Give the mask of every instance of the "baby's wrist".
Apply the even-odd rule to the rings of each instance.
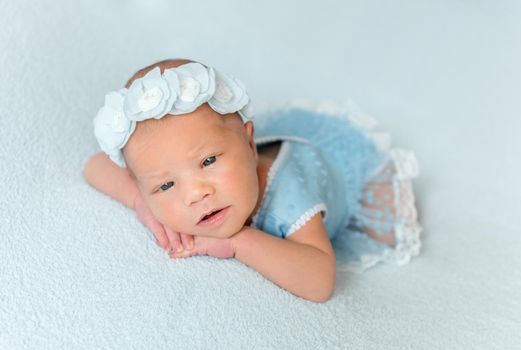
[[[232,236],[230,238],[230,242],[234,255],[235,259],[237,257],[237,253],[241,250],[242,245],[245,244],[245,238],[247,239],[249,235],[249,233],[251,233],[252,228],[248,226],[244,226],[241,230]]]

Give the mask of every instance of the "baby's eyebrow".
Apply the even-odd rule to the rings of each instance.
[[[137,176],[137,181],[148,187],[156,186],[157,184],[165,179],[167,179],[170,174],[167,172],[163,172],[161,173],[156,173],[144,174],[138,177]]]
[[[198,156],[199,153],[206,148],[213,145],[216,142],[208,141],[201,144],[193,149],[188,153],[187,152],[187,157],[193,157]]]
[[[203,143],[196,147],[190,152],[187,154],[187,158],[194,158],[199,157],[199,153],[203,150],[213,146],[218,143],[215,142],[215,140],[208,141]],[[153,172],[146,174],[145,174],[140,178],[147,180],[153,180],[163,178],[165,178],[171,175],[171,173],[167,171],[162,171],[164,172]]]
[[[143,176],[142,177],[142,178],[147,179],[154,179],[161,178],[165,177],[169,175],[169,172],[163,172],[159,173],[155,173],[147,174]]]

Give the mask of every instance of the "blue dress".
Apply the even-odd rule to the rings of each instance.
[[[422,228],[418,223],[410,179],[418,175],[418,168],[414,153],[401,149],[390,149],[381,134],[370,131],[376,121],[361,123],[359,117],[350,113],[335,115],[299,108],[287,108],[260,114],[255,119],[255,141],[258,147],[277,141],[281,142],[279,152],[269,171],[265,192],[260,207],[253,217],[251,226],[281,238],[286,238],[296,231],[315,215],[321,215],[337,259],[337,269],[360,272],[382,261],[400,265],[408,262],[412,256],[418,255],[420,246],[419,234]],[[368,229],[375,235],[384,235],[394,231],[395,238],[394,246],[385,244],[371,238]]]

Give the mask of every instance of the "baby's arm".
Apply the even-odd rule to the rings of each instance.
[[[243,262],[256,270],[275,283],[296,295],[317,302],[323,302],[329,299],[335,287],[336,273],[336,259],[329,239],[323,224],[321,216],[317,214],[300,229],[285,239],[279,238],[248,226],[231,238],[235,253],[235,258]]]
[[[135,182],[126,168],[121,168],[111,161],[105,153],[99,152],[92,156],[87,162],[83,171],[83,174],[86,180],[91,186],[115,199],[131,209],[135,209],[134,205],[136,198],[139,194],[139,190]]]
[[[131,209],[135,210],[138,218],[154,235],[157,241],[157,244],[167,250],[174,249],[181,251],[185,248],[189,250],[193,248],[193,236],[189,234],[175,232],[165,226],[157,220],[145,203],[135,181],[130,175],[129,171],[125,168],[121,168],[111,161],[109,157],[103,152],[99,152],[91,157],[87,162],[84,169],[83,174],[86,180],[91,186],[115,199]]]
[[[229,238],[218,238],[202,236],[195,236],[195,250],[178,253],[174,252],[170,253],[171,258],[184,258],[196,255],[209,255],[221,258],[229,258],[234,257],[256,270],[276,284],[294,294],[303,298],[317,302],[323,302],[329,299],[335,287],[336,271],[336,261],[332,247],[320,215],[315,215],[312,219],[286,239],[282,239],[259,230],[246,226],[240,231]]]

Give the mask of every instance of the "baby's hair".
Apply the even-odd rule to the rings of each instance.
[[[129,88],[133,81],[140,78],[144,76],[150,71],[156,67],[160,68],[161,73],[163,73],[165,69],[174,68],[179,66],[183,64],[194,62],[194,61],[186,59],[167,59],[152,64],[143,68],[139,70],[129,79],[125,85],[126,88]]]

